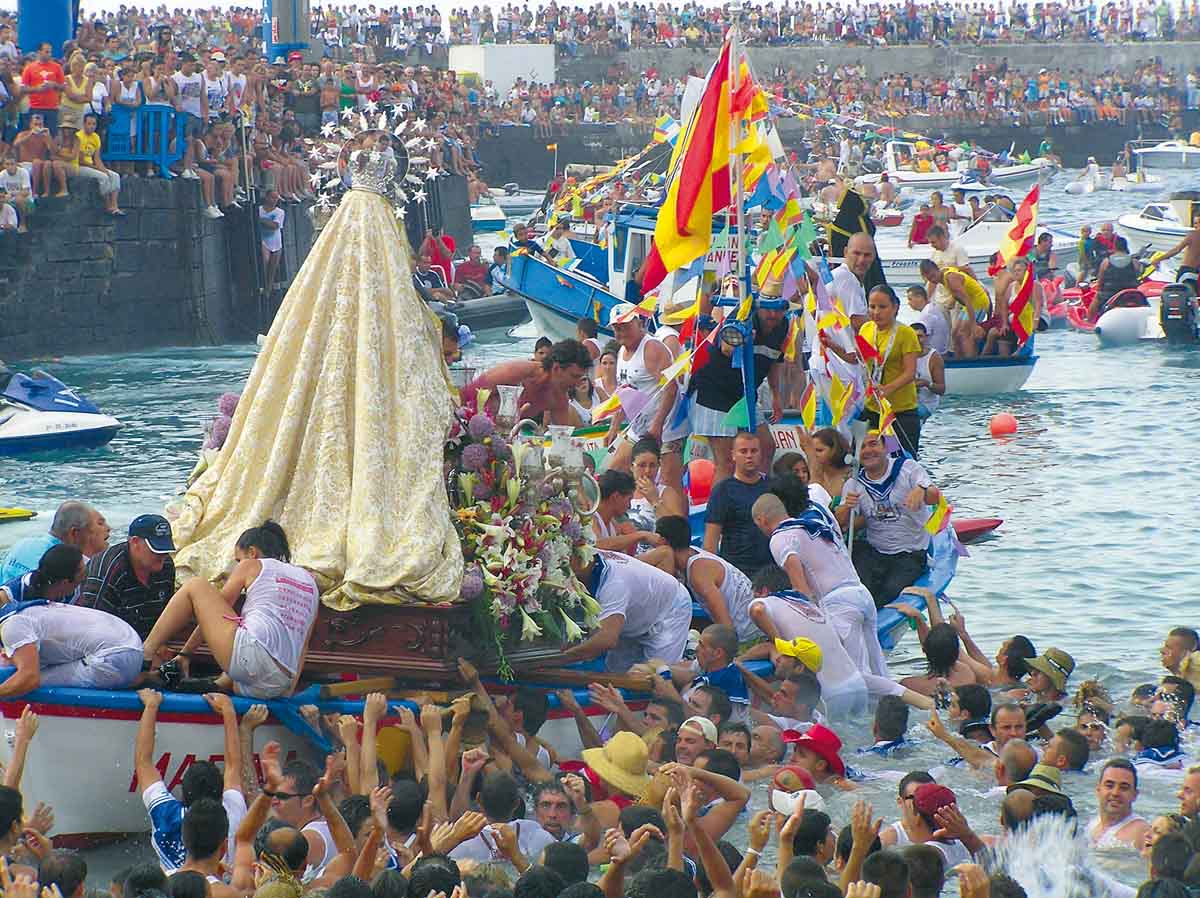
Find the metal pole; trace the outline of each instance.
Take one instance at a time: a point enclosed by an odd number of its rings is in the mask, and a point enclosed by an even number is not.
[[[731,111],[729,131],[729,151],[732,157],[730,166],[731,188],[730,193],[734,207],[736,230],[737,300],[752,296],[749,265],[746,256],[744,209],[745,200],[743,179],[744,169],[742,155],[735,150],[742,137],[740,117],[732,111],[732,98],[738,90],[740,78],[740,17],[742,10],[740,0],[734,0],[730,8],[733,19],[729,37],[728,85]],[[749,318],[750,330],[743,342],[740,355],[747,415],[747,428],[752,434],[757,429],[756,415],[757,399],[755,386],[753,325],[754,310],[752,305]]]

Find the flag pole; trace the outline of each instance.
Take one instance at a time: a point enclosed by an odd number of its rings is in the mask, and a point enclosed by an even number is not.
[[[730,194],[733,202],[736,228],[737,299],[739,309],[741,300],[752,295],[750,283],[750,270],[746,253],[746,231],[744,217],[745,194],[744,187],[744,165],[742,154],[736,150],[742,139],[741,114],[733,110],[733,100],[740,86],[740,19],[742,11],[742,0],[734,0],[730,5],[732,21],[729,34],[728,82],[730,115],[729,151],[731,155],[730,176],[732,182]],[[742,371],[748,432],[756,433],[757,396],[754,378],[754,350],[753,331],[754,309],[751,305],[749,329],[739,350]]]

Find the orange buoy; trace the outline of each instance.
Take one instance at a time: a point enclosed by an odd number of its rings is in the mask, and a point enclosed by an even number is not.
[[[1018,429],[1018,421],[1012,414],[1005,412],[993,415],[989,422],[989,428],[990,432],[993,437],[1009,436],[1015,434]]]
[[[711,491],[715,469],[714,463],[710,459],[704,458],[694,458],[688,463],[689,479],[689,496],[692,504],[697,505],[707,503]]]

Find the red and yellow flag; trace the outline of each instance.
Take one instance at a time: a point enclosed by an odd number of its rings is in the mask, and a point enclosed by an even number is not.
[[[941,494],[937,504],[924,526],[925,530],[932,535],[936,535],[946,528],[950,522],[951,511],[944,494]]]
[[[645,263],[642,288],[645,292],[658,285],[669,272],[687,265],[707,252],[711,242],[713,214],[728,207],[730,200],[729,180],[730,92],[728,88],[730,64],[730,44],[726,42],[718,60],[710,73],[700,101],[685,131],[676,144],[672,167],[675,173],[657,218],[653,245]]]
[[[1019,345],[1023,345],[1035,331],[1036,327],[1035,310],[1032,296],[1035,283],[1034,270],[1032,265],[1028,265],[1019,288],[1009,305],[1009,325],[1016,336]]]
[[[811,379],[802,397],[800,410],[802,422],[806,430],[811,432],[814,428],[817,408],[817,402],[816,389],[814,384]]]
[[[988,269],[988,274],[994,276],[1008,264],[1012,259],[1028,255],[1035,243],[1037,224],[1040,187],[1036,183],[1021,203],[1011,224],[1003,239],[993,262]]]

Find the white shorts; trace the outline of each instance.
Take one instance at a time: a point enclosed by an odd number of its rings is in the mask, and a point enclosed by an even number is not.
[[[284,670],[261,644],[244,628],[238,627],[235,636],[230,668],[227,672],[234,683],[234,690],[237,694],[260,698],[274,698],[290,694],[293,677]]]
[[[142,671],[143,653],[140,648],[122,648],[100,655],[88,656],[76,661],[42,668],[40,672],[40,682],[42,686],[67,686],[103,689],[120,689],[133,685]]]

